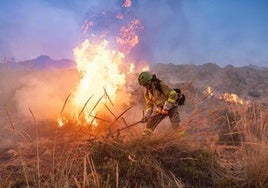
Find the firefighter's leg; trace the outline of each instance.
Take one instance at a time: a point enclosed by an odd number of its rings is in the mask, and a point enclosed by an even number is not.
[[[157,126],[166,116],[161,114],[158,115],[152,118],[147,122],[146,127],[143,132],[142,135],[148,135],[152,133],[153,131]]]
[[[173,129],[176,130],[177,130],[180,124],[180,118],[179,111],[178,107],[176,107],[172,108],[169,112],[169,116],[171,123]]]

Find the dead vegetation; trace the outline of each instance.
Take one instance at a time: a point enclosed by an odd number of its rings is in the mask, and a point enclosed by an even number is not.
[[[96,134],[93,129],[85,126],[79,126],[69,123],[62,127],[58,127],[56,122],[38,122],[33,118],[31,125],[34,130],[34,134],[27,136],[12,126],[12,115],[8,114],[15,145],[11,147],[1,149],[1,166],[0,171],[1,181],[0,187],[229,187],[263,187],[267,186],[268,163],[267,158],[267,109],[257,104],[247,106],[228,104],[224,110],[213,112],[196,107],[187,121],[182,122],[183,134],[181,129],[176,132],[168,129],[160,129],[167,124],[162,124],[154,134],[148,137],[140,136],[141,126],[135,126],[113,134],[107,130],[101,134]],[[215,132],[211,133],[206,125],[212,118],[215,118],[213,123],[222,126]]]
[[[126,134],[115,137],[101,138],[94,136],[84,128],[80,127],[70,133],[70,129],[58,129],[54,138],[43,138],[37,141],[31,142],[18,143],[16,148],[8,148],[2,150],[1,157],[2,162],[1,169],[1,186],[8,187],[38,187],[40,186],[57,187],[119,187],[123,186],[130,187],[138,187],[142,186],[157,187],[183,187],[184,181],[193,186],[208,185],[213,185],[213,176],[217,174],[217,169],[216,154],[202,149],[192,149],[192,151],[187,148],[187,142],[182,140],[176,133],[163,134],[152,137],[144,138],[137,135],[134,139],[126,139]]]

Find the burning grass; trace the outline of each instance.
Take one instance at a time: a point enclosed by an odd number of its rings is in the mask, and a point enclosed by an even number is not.
[[[209,109],[203,100],[203,104],[196,104],[190,113],[189,117],[184,119],[180,127],[186,132],[182,135],[181,130],[175,131],[163,128],[169,126],[163,121],[151,136],[141,137],[142,126],[133,126],[125,128],[130,125],[126,123],[125,117],[129,117],[128,108],[117,116],[114,112],[114,121],[108,122],[99,121],[98,126],[104,129],[92,126],[79,126],[74,122],[69,122],[60,128],[57,122],[37,122],[32,112],[33,120],[29,127],[28,131],[33,130],[28,135],[17,129],[10,114],[8,115],[13,132],[15,146],[11,146],[1,149],[0,155],[1,165],[0,172],[1,180],[0,187],[126,187],[261,187],[267,186],[267,171],[268,167],[267,156],[267,109],[257,104],[240,104],[222,103]]]

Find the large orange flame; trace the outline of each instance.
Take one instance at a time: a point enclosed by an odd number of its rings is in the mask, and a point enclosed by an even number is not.
[[[108,96],[112,100],[116,100],[116,94],[118,94],[120,88],[126,84],[126,75],[119,70],[119,65],[123,62],[124,54],[118,51],[110,49],[108,41],[104,40],[96,44],[91,43],[87,38],[80,46],[74,49],[74,54],[77,64],[77,68],[80,73],[82,77],[73,98],[72,103],[73,109],[75,113],[75,116],[77,119],[80,112],[86,104],[86,107],[83,112],[83,114],[87,122],[92,121],[92,117],[96,115],[97,111],[99,114],[103,108],[103,104],[108,103]],[[124,102],[128,104],[129,99],[124,96]],[[87,104],[85,103],[89,100]]]

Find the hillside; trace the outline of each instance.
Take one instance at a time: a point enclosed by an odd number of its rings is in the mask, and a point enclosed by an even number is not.
[[[61,59],[57,60],[53,59],[46,55],[41,55],[37,57],[37,58],[24,61],[17,62],[13,60],[7,60],[2,63],[0,63],[0,71],[12,70],[23,71],[35,70],[54,69],[66,69],[75,68],[75,62],[71,60],[67,59]]]
[[[247,66],[241,67],[234,67],[230,65],[222,68],[215,64],[209,63],[208,64],[198,65],[186,65],[164,64],[160,64],[154,65],[152,69],[161,76],[165,79],[175,83],[178,82],[188,82],[194,80],[194,85],[200,89],[204,91],[207,87],[211,87],[216,93],[232,93],[236,94],[245,99],[251,101],[257,101],[266,106],[268,106],[268,68],[262,67]]]

